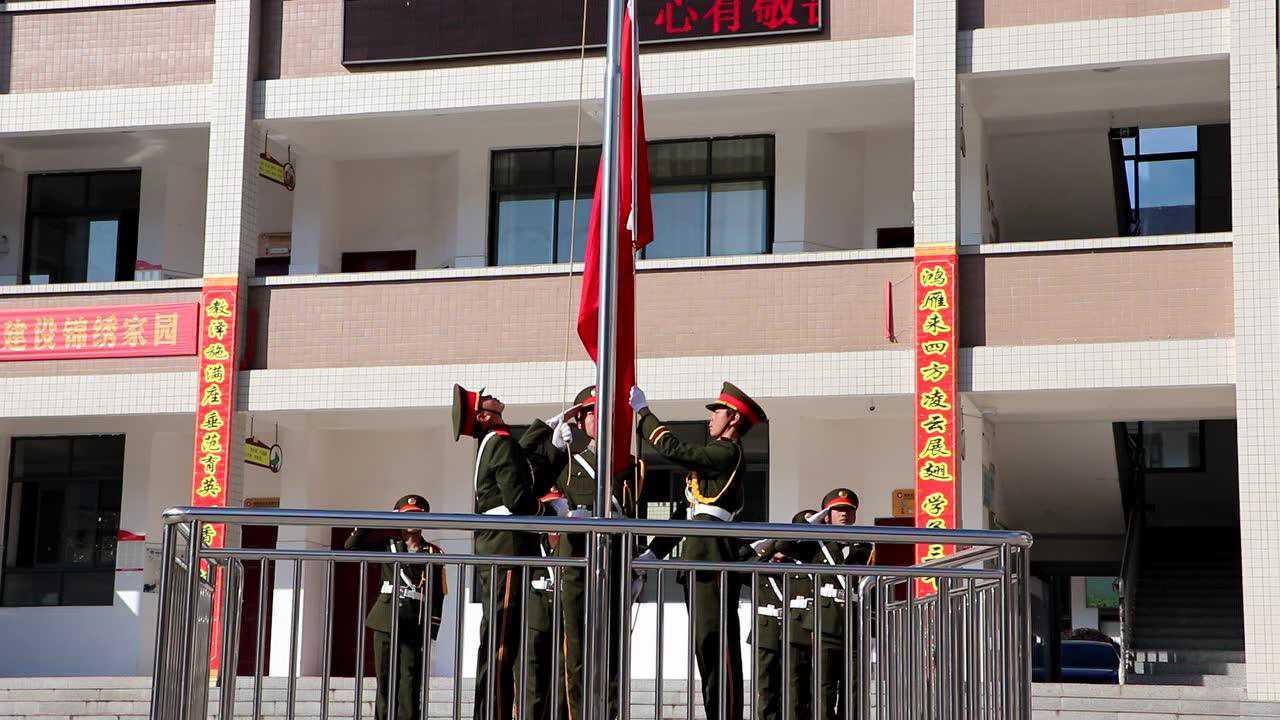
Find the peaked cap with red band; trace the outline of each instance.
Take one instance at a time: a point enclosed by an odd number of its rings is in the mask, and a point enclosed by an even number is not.
[[[859,506],[859,498],[855,492],[847,488],[837,488],[826,494],[823,499],[823,509],[829,509],[839,507],[850,507],[856,510]]]
[[[464,435],[473,436],[475,431],[475,416],[478,411],[484,390],[473,392],[467,390],[459,385],[455,384],[453,390],[452,415],[452,422],[455,433],[455,441]]]
[[[762,408],[744,392],[730,382],[724,382],[722,390],[718,398],[706,406],[708,410],[714,410],[722,408],[727,408],[737,411],[752,425],[768,423],[768,419]]]
[[[410,494],[402,497],[395,502],[394,509],[397,512],[430,512],[430,504],[423,496],[415,494]]]
[[[582,406],[584,410],[595,406],[597,399],[596,387],[593,385],[585,388],[578,393],[574,400],[574,405],[578,406]]]

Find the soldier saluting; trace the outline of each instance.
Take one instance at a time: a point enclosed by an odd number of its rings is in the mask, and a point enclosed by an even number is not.
[[[540,474],[548,472],[569,504],[567,515],[574,517],[594,517],[596,495],[596,387],[589,386],[578,393],[571,408],[562,415],[546,421],[536,420],[520,441]],[[584,621],[586,577],[583,569],[566,567],[561,572],[562,589],[561,612],[565,643],[562,688],[568,695],[568,720],[583,720],[583,676],[585,633]],[[613,488],[614,516],[624,516],[631,503],[634,473],[631,468],[615,469]],[[588,535],[581,533],[563,533],[555,550],[555,556],[583,558],[587,555]],[[612,591],[607,594],[610,607],[609,647],[620,647],[625,618],[617,593]],[[616,715],[617,687],[620,671],[616,652],[609,652],[609,701],[610,715]],[[618,578],[621,572],[622,548],[615,542],[609,552],[611,577]],[[581,428],[584,439],[573,432],[575,425]]]
[[[473,478],[475,513],[493,515],[538,515],[541,508],[530,465],[503,420],[504,404],[496,398],[454,385],[453,424],[456,440],[465,435],[475,438],[479,442]],[[518,567],[477,568],[475,588],[481,611],[474,717],[480,720],[499,720],[508,720],[514,716],[517,677],[515,673],[523,618],[522,602],[525,591],[521,586],[522,573]],[[538,536],[534,533],[497,530],[479,530],[474,533],[473,549],[478,555],[540,556]],[[494,666],[489,663],[491,643],[493,648]],[[493,697],[489,694],[490,681],[494,689]]]
[[[447,587],[444,565],[402,564],[397,572],[394,563],[383,563],[379,565],[382,581],[380,594],[366,617],[365,626],[372,631],[377,685],[377,718],[386,718],[391,690],[392,627],[397,624],[396,636],[398,648],[394,695],[396,700],[395,720],[419,720],[422,716],[421,698],[423,669],[422,664],[425,653],[423,627],[428,606],[430,610],[430,641],[434,641],[439,631]],[[399,536],[381,541],[370,538],[367,529],[355,528],[344,544],[346,550],[387,551],[394,553],[443,553],[440,547],[425,540],[419,529],[402,529]],[[408,494],[397,500],[393,508],[396,512],[430,512],[430,505],[422,495]],[[393,611],[394,595],[399,595],[398,614]],[[430,599],[425,598],[430,584]]]
[[[693,521],[730,522],[744,506],[744,490],[740,477],[744,473],[745,456],[740,439],[755,425],[768,422],[763,409],[743,391],[726,381],[718,398],[708,405],[708,442],[702,446],[683,442],[649,410],[644,392],[633,386],[629,403],[639,416],[640,433],[663,457],[689,470],[686,482],[687,517]],[[739,625],[737,607],[741,579],[729,573],[722,603],[719,573],[693,573],[691,588],[693,603],[694,651],[701,677],[707,720],[742,720],[743,699]],[[683,559],[695,561],[736,561],[740,558],[741,540],[729,538],[692,537],[684,539]],[[648,552],[660,557],[667,554],[675,544],[675,538],[663,537],[651,544]],[[725,690],[726,715],[719,713],[720,690]],[[722,628],[719,621],[722,611],[726,620]]]
[[[823,575],[818,578],[815,610],[809,618],[809,628],[817,634],[821,670],[818,701],[822,712],[820,720],[854,720],[857,716],[857,707],[845,708],[844,695],[845,662],[851,663],[853,674],[857,673],[857,648],[846,631],[846,603],[855,601],[857,577],[845,575]],[[870,543],[823,540],[818,542],[813,562],[839,566],[872,564],[875,544]],[[836,488],[823,497],[823,510],[828,512],[827,523],[834,526],[849,526],[855,523],[859,500],[857,494],[848,488]]]

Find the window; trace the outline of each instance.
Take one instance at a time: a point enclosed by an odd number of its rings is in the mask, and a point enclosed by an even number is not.
[[[1204,421],[1162,421],[1128,423],[1129,434],[1135,436],[1144,464],[1144,469],[1150,471],[1176,471],[1199,472],[1204,471]]]
[[[1143,236],[1192,233],[1197,232],[1198,159],[1199,155],[1198,129],[1195,125],[1157,128],[1127,128],[1112,132],[1113,157],[1117,143],[1123,164],[1123,185],[1117,173],[1117,194],[1122,234]]]
[[[0,591],[3,606],[107,605],[112,603],[115,569],[116,537],[119,525],[122,490],[124,435],[106,436],[45,437],[13,438],[11,449],[10,480],[7,508],[3,586]]]
[[[656,141],[649,144],[655,239],[643,252],[646,259],[767,253],[771,250],[774,167],[774,139],[769,135],[688,140]],[[599,146],[583,147],[578,165],[576,206],[574,199],[573,147],[494,152],[492,167],[491,263],[501,265],[561,262],[582,260],[600,151]]]
[[[31,284],[117,281],[133,279],[137,245],[138,214],[140,197],[140,171],[132,170],[88,173],[34,174],[29,178],[23,281]]]

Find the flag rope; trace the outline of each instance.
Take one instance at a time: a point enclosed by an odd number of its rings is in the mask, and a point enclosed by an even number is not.
[[[561,415],[569,408],[569,368],[571,345],[576,335],[576,315],[574,308],[573,278],[574,274],[574,253],[576,236],[581,144],[582,116],[585,88],[585,61],[588,1],[583,0],[580,43],[579,74],[575,124],[574,163],[571,197],[571,219],[566,281],[566,312],[567,326],[563,351],[561,394]]]

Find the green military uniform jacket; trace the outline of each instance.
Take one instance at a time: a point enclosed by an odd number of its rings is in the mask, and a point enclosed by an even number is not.
[[[474,473],[474,512],[478,514],[523,515],[538,515],[542,506],[537,499],[541,493],[535,482],[532,469],[520,446],[504,427],[489,432],[481,438]],[[508,531],[481,530],[475,532],[474,551],[481,555],[535,556],[539,554],[537,534]]]
[[[535,480],[540,487],[548,488],[553,485],[563,494],[572,509],[594,510],[597,486],[595,471],[597,457],[593,448],[589,447],[573,453],[555,447],[552,443],[553,430],[540,420],[535,420],[519,441],[534,470]],[[615,473],[612,489],[615,502],[614,516],[621,515],[634,480],[634,466]],[[555,555],[561,557],[586,557],[586,535],[577,533],[562,536],[555,550]]]
[[[641,434],[665,458],[689,470],[686,482],[687,518],[695,520],[731,520],[744,506],[744,490],[740,476],[743,472],[745,455],[740,443],[736,441],[714,439],[701,446],[684,442],[668,429],[657,416],[647,409],[641,409],[639,425]],[[725,538],[706,538],[692,537],[685,540],[683,558],[696,561],[732,561],[740,559],[741,542]],[[650,548],[659,557],[665,556],[675,544],[676,538],[657,538]]]
[[[393,596],[391,588],[422,593],[426,591],[425,573],[429,571],[433,574],[431,582],[431,636],[434,640],[439,630],[444,607],[444,600],[448,590],[444,565],[405,564],[400,567],[400,577],[394,577],[395,567],[393,563],[380,563],[379,567],[384,591],[379,594],[366,617],[365,626],[376,631],[390,633],[392,628]],[[423,614],[422,600],[402,595],[399,604],[399,630],[401,639],[419,637],[422,631],[421,621]],[[366,530],[355,528],[344,544],[344,549],[364,551],[388,551],[392,553],[406,553],[411,552],[403,539],[395,538],[381,542],[370,539]],[[417,552],[444,553],[439,546],[426,541]]]
[[[807,629],[812,632],[818,613],[816,608],[821,608],[821,632],[824,639],[839,641],[843,639],[845,630],[845,601],[856,601],[857,586],[859,578],[852,576],[820,575],[815,601],[815,609],[807,619]],[[872,543],[849,543],[833,541],[820,541],[814,551],[811,562],[835,565],[865,565],[869,563],[875,550]]]

